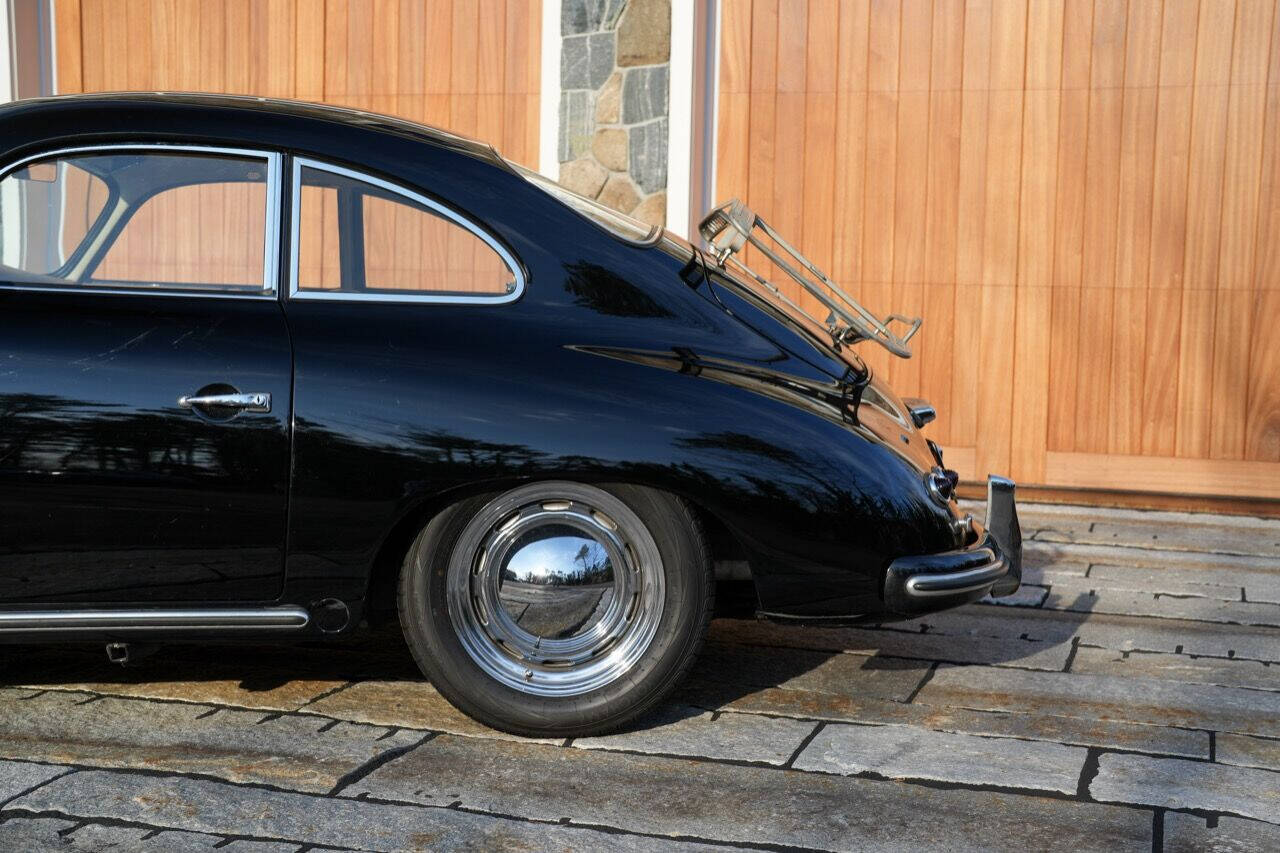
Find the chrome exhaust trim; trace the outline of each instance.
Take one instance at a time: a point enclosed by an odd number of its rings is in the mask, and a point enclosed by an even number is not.
[[[299,606],[273,606],[258,608],[167,608],[0,611],[0,633],[57,633],[103,631],[170,631],[237,630],[256,631],[267,630],[288,631],[305,629],[310,621],[309,613]]]

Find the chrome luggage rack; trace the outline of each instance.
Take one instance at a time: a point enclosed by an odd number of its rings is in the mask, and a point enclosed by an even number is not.
[[[699,232],[708,245],[711,254],[722,267],[729,261],[790,306],[826,326],[836,344],[852,344],[864,339],[874,341],[901,358],[910,358],[912,353],[907,344],[922,326],[922,318],[893,314],[882,320],[851,297],[740,200],[733,199],[712,210],[699,225]],[[825,321],[821,321],[792,300],[768,280],[751,269],[734,255],[748,243],[752,244],[825,306],[830,312]],[[813,281],[754,233],[756,228],[818,280]],[[891,330],[890,325],[896,321],[909,327],[900,337]]]

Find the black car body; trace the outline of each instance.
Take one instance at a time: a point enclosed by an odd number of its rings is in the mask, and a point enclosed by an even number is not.
[[[10,211],[0,284],[0,636],[11,641],[338,637],[393,601],[406,556],[444,509],[541,482],[624,484],[671,496],[692,516],[714,560],[746,560],[762,614],[813,620],[888,619],[950,606],[1018,586],[1020,545],[1010,483],[994,478],[987,529],[960,513],[941,455],[920,432],[928,407],[903,402],[846,346],[671,233],[617,234],[569,206],[482,144],[385,117],[319,106],[216,96],[114,95],[26,101],[0,109],[0,210]],[[504,285],[484,290],[382,288],[369,280],[372,258],[405,250],[396,235],[411,234],[417,259],[432,252],[399,209],[379,237],[365,218],[397,202],[468,233],[473,247],[440,249],[503,269]],[[206,287],[181,271],[215,250],[245,266],[230,239],[260,226],[261,280]],[[214,185],[249,201],[200,206]],[[73,167],[88,209],[67,213]],[[130,267],[157,272],[124,282],[101,273]],[[517,731],[572,730],[525,720],[506,724]],[[307,248],[313,231],[337,238],[321,253]],[[39,221],[56,196],[63,210],[57,223]],[[146,215],[152,243],[127,236]]]

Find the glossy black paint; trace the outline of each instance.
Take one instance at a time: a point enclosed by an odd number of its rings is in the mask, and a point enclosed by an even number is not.
[[[0,290],[0,340],[4,341],[0,392],[0,600],[9,603],[125,601],[272,600],[282,592],[289,447],[290,347],[281,306],[274,300],[232,300],[140,295],[123,296]],[[216,383],[273,394],[274,411],[218,422],[177,406],[177,398]]]
[[[0,538],[10,550],[0,565],[0,608],[31,600],[121,605],[162,600],[315,602],[332,597],[350,604],[356,623],[370,592],[395,571],[412,536],[436,510],[459,498],[542,478],[647,484],[679,494],[727,529],[749,559],[763,610],[800,616],[873,616],[883,611],[883,572],[895,557],[956,549],[955,510],[931,501],[922,481],[935,459],[915,427],[859,402],[872,392],[894,399],[852,353],[835,351],[743,283],[706,265],[687,243],[666,236],[650,247],[625,243],[594,226],[511,171],[484,146],[387,119],[325,108],[219,97],[90,96],[19,104],[0,110],[1,162],[87,140],[219,144],[306,155],[379,175],[435,198],[487,227],[522,263],[529,283],[522,299],[502,306],[117,295],[37,294],[0,286],[6,364],[0,364]],[[173,459],[173,448],[203,448],[198,463],[135,467],[123,481],[107,466],[70,468],[57,452],[12,463],[12,437],[39,432],[44,422],[102,459]],[[172,403],[210,380],[276,394],[273,413],[208,425]],[[216,583],[190,572],[206,553],[231,566]],[[73,544],[80,556],[68,564],[57,556]],[[280,278],[287,281],[287,228]],[[202,525],[182,516],[208,510]]]

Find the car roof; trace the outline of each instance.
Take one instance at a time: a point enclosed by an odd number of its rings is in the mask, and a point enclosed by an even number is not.
[[[77,112],[107,105],[123,105],[160,110],[179,108],[205,107],[222,112],[244,112],[246,116],[264,113],[339,124],[358,129],[416,138],[485,159],[502,160],[495,149],[487,143],[431,126],[392,116],[346,107],[286,99],[210,93],[157,91],[153,92],[117,92],[63,95],[22,100],[0,105],[0,120],[35,108],[43,112]]]

